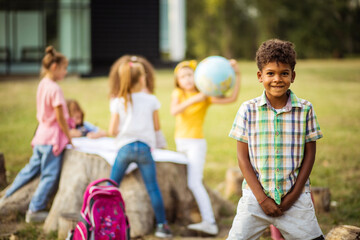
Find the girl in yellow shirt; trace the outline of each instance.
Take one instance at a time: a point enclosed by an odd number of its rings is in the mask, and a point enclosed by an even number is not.
[[[175,83],[176,87],[172,94],[171,107],[171,114],[175,116],[175,140],[177,151],[185,153],[189,162],[187,166],[188,180],[187,178],[188,185],[194,196],[199,207],[200,213],[202,218],[202,222],[188,225],[188,229],[200,231],[213,235],[217,235],[218,231],[210,200],[202,181],[207,148],[207,145],[203,135],[203,127],[205,116],[207,109],[212,103],[223,104],[235,102],[238,96],[240,87],[240,74],[237,62],[233,58],[230,62],[236,74],[236,82],[233,90],[231,96],[225,97],[211,97],[207,96],[203,93],[199,92],[195,85],[194,78],[194,71],[197,65],[195,60],[180,62],[175,69]]]

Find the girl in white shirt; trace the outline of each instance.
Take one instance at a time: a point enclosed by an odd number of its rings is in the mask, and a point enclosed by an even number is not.
[[[172,236],[171,232],[167,224],[163,201],[156,178],[156,167],[150,149],[155,147],[156,142],[155,133],[160,128],[158,111],[160,104],[156,97],[143,91],[146,87],[145,72],[143,65],[136,61],[130,59],[123,62],[118,69],[118,75],[120,89],[117,96],[111,99],[110,104],[111,117],[109,129],[109,134],[116,137],[116,144],[119,150],[113,166],[111,172],[110,178],[119,184],[123,178],[128,165],[133,162],[137,164],[141,173],[153,207],[157,224],[155,235],[159,237],[167,238]]]

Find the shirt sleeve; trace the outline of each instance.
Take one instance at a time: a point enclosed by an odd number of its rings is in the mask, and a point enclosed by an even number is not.
[[[88,132],[98,132],[98,130],[99,128],[94,125],[90,123],[85,121],[84,124],[84,126]]]
[[[306,119],[306,131],[305,142],[308,142],[315,141],[323,137],[323,135],[320,129],[320,127],[317,121],[316,115],[312,105],[310,105],[310,108],[307,114]]]
[[[51,105],[54,109],[55,108],[63,104],[64,102],[64,97],[61,88],[56,86],[57,87],[51,87],[50,95],[51,97]]]
[[[110,112],[113,113],[119,113],[120,101],[120,99],[118,98],[112,98],[110,101]]]
[[[161,105],[161,104],[158,99],[154,96],[154,111],[160,109]]]
[[[248,139],[247,118],[247,109],[245,104],[242,104],[239,109],[234,120],[232,127],[231,131],[230,129],[229,137],[231,137],[239,141],[246,143],[248,143]]]

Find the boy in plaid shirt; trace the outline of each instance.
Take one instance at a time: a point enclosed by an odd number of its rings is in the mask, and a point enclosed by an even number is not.
[[[310,193],[310,186],[309,177],[315,160],[316,146],[316,141],[322,137],[315,113],[311,103],[296,96],[289,88],[295,77],[296,52],[292,43],[275,39],[262,43],[256,54],[256,60],[259,71],[257,73],[258,81],[263,84],[265,90],[261,96],[243,103],[238,111],[231,130],[229,136],[237,140],[237,149],[238,163],[245,179],[243,183],[243,197],[239,200],[237,212],[227,239],[258,239],[268,226],[272,224],[279,229],[285,239],[324,239],[322,232],[317,221]]]

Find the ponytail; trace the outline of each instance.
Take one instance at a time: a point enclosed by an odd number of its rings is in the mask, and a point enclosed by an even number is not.
[[[121,64],[118,70],[119,79],[121,79],[119,92],[117,97],[123,97],[125,101],[125,110],[127,110],[127,104],[128,102],[132,103],[131,96],[131,91],[132,87],[136,85],[139,81],[141,76],[145,76],[145,71],[143,65],[138,62],[126,61],[122,64]]]
[[[44,76],[46,73],[50,68],[53,63],[60,64],[67,60],[65,56],[59,52],[57,52],[53,46],[48,46],[45,50],[45,55],[42,60],[42,65],[41,76]]]

